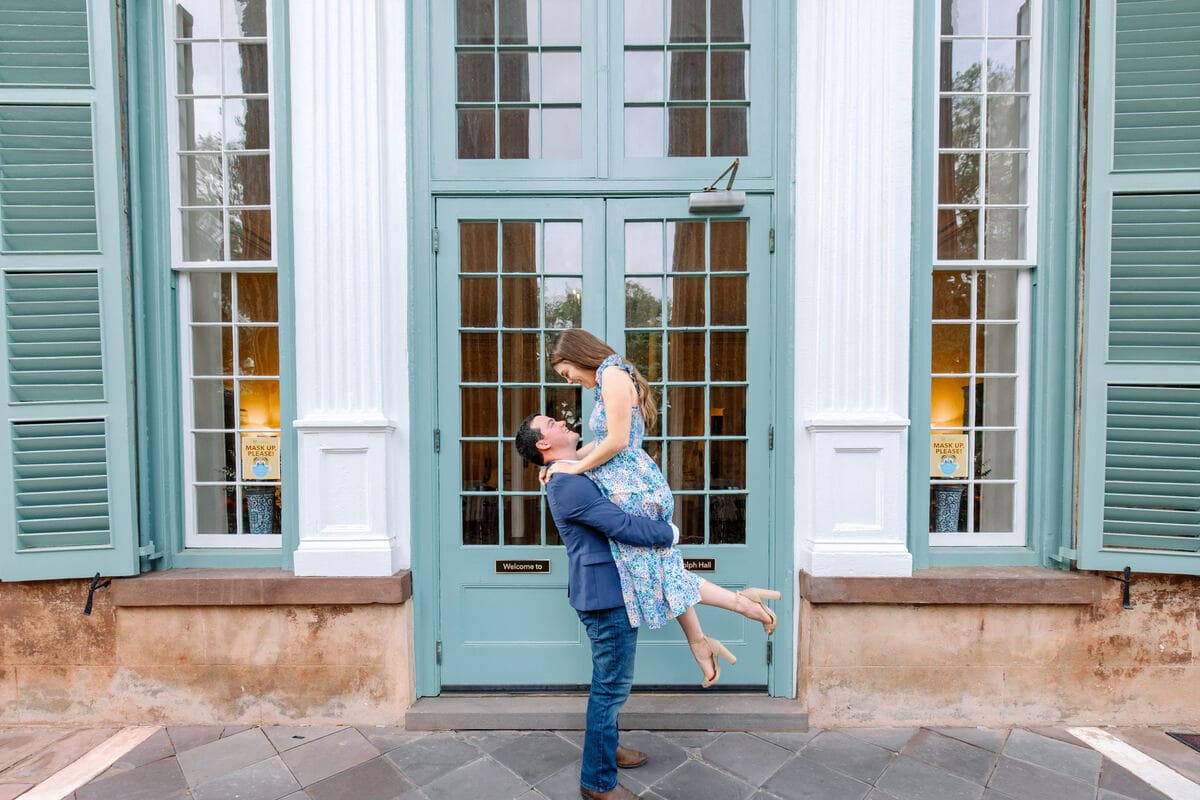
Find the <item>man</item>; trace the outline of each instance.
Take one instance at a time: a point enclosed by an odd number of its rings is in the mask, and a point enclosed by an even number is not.
[[[549,506],[568,554],[568,599],[586,628],[591,644],[593,668],[587,711],[580,789],[581,797],[596,800],[636,800],[636,795],[618,783],[618,769],[644,765],[647,755],[618,745],[617,717],[632,688],[637,629],[630,626],[608,539],[644,547],[669,546],[674,540],[672,524],[629,515],[607,499],[590,479],[582,475],[555,474],[546,487]],[[517,432],[515,446],[524,458],[537,466],[576,458],[579,436],[566,422],[535,414],[525,418]]]

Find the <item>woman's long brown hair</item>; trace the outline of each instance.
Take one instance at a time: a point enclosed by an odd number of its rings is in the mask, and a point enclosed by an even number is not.
[[[584,369],[595,371],[606,358],[616,353],[609,345],[590,333],[581,329],[566,329],[556,340],[549,353],[549,360],[552,367],[564,362],[570,363]],[[622,358],[622,363],[631,367],[638,398],[638,403],[648,431],[653,427],[657,419],[657,408],[649,385],[636,366]]]

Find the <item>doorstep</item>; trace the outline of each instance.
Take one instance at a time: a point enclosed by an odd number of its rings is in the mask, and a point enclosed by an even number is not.
[[[805,732],[808,728],[808,715],[802,706],[793,699],[737,694],[635,694],[629,698],[619,718],[619,727],[626,730],[668,730]],[[583,694],[563,695],[464,695],[420,698],[405,714],[405,727],[409,730],[580,730],[584,728],[587,696]]]

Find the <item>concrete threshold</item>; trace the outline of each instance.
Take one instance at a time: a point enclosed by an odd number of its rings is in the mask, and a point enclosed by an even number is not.
[[[791,699],[739,694],[656,694],[632,694],[619,717],[620,728],[628,730],[765,731],[786,732],[803,732],[808,730],[808,714],[798,702]],[[419,699],[405,714],[405,728],[413,730],[582,730],[584,726],[587,695],[483,695],[453,694]]]

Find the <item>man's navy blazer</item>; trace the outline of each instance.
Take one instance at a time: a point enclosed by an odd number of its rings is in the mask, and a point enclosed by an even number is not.
[[[631,545],[650,547],[672,545],[673,532],[669,523],[629,515],[605,497],[593,481],[585,476],[558,473],[551,478],[546,489],[549,506],[568,554],[568,595],[571,606],[579,611],[594,611],[624,606],[618,574],[613,559],[608,538]]]

